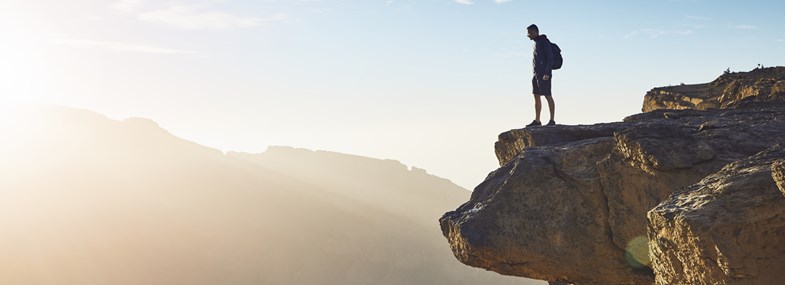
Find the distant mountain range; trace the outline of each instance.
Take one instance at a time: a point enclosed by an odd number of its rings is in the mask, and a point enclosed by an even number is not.
[[[150,120],[134,118],[119,122],[89,111],[51,106],[31,108],[0,124],[0,258],[0,284],[359,284],[528,284],[536,283],[522,278],[507,277],[462,265],[453,257],[441,234],[437,219],[441,214],[468,200],[471,193],[447,180],[430,175],[425,170],[408,167],[398,162],[323,151],[272,147],[262,154],[223,152],[175,137]]]

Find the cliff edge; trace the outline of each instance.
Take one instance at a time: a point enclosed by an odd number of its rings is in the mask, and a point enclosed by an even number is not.
[[[457,259],[466,264],[509,275],[577,284],[767,284],[785,269],[785,166],[785,107],[779,87],[783,81],[774,81],[773,87],[749,96],[745,91],[760,85],[756,77],[771,79],[785,74],[785,67],[776,67],[733,75],[737,93],[692,93],[694,98],[715,98],[717,105],[682,105],[676,110],[648,107],[665,106],[682,99],[657,93],[659,97],[647,95],[643,108],[650,111],[625,118],[623,122],[589,125],[517,129],[500,134],[495,147],[500,166],[475,188],[469,201],[440,218],[442,231]],[[720,86],[732,76],[726,74],[706,86]]]
[[[770,67],[768,68],[757,68],[749,72],[733,72],[727,71],[717,79],[710,83],[673,86],[654,88],[645,95],[642,111],[647,112],[659,109],[692,109],[703,110],[717,108],[727,108],[732,107],[746,100],[751,100],[767,102],[785,100],[785,67]]]

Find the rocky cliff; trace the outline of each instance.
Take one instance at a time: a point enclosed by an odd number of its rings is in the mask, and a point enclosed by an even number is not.
[[[657,284],[782,284],[782,271],[785,267],[785,198],[782,186],[782,163],[785,158],[785,144],[778,144],[751,157],[729,164],[721,170],[684,189],[649,212],[649,247],[654,258],[652,266],[656,274]]]
[[[745,100],[766,101],[780,101],[785,100],[785,67],[772,67],[768,68],[760,68],[747,72],[726,72],[711,83],[673,86],[655,88],[648,92],[644,98],[643,113],[659,109],[693,109],[702,110],[716,108],[726,108],[731,107]]]
[[[566,126],[517,129],[500,134],[495,147],[500,166],[476,187],[469,201],[440,218],[442,231],[457,258],[463,263],[509,275],[577,284],[769,284],[785,267],[785,199],[783,185],[785,149],[785,108],[780,89],[785,68],[780,67],[723,75],[699,92],[694,85],[652,90],[646,97],[643,109],[649,112],[628,117],[622,122],[582,126]],[[682,91],[692,87],[690,97],[669,96],[656,90]],[[703,104],[683,98],[701,98]],[[689,101],[693,105],[675,103]],[[713,93],[719,87],[723,92]]]

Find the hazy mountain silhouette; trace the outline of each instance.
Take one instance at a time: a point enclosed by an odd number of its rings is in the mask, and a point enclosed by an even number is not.
[[[526,284],[524,279],[503,276],[462,265],[452,255],[441,235],[437,220],[442,213],[467,200],[470,193],[447,180],[427,174],[424,170],[410,169],[396,161],[274,146],[262,154],[224,153],[175,137],[148,119],[111,120],[93,112],[52,106],[38,107],[23,112],[23,116],[3,120],[0,133],[0,284],[393,284]]]

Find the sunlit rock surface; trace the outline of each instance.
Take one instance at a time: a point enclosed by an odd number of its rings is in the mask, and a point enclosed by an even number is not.
[[[463,263],[509,275],[576,284],[654,284],[682,284],[664,282],[660,275],[669,270],[664,262],[652,264],[652,259],[661,261],[661,251],[648,252],[651,245],[647,213],[681,189],[692,189],[693,185],[714,174],[730,163],[740,161],[785,141],[785,103],[775,100],[760,102],[761,98],[736,101],[727,109],[691,110],[657,110],[628,117],[622,122],[592,125],[546,127],[519,129],[500,134],[495,149],[501,167],[491,173],[474,191],[470,200],[453,211],[446,213],[440,220],[443,233],[448,240],[455,256]],[[769,179],[782,184],[782,164],[768,163]],[[710,258],[695,250],[693,259]]]
[[[784,159],[777,162],[775,162],[772,166],[772,174],[773,178],[777,184],[779,189],[785,194],[785,159]]]
[[[727,72],[712,82],[703,84],[688,84],[655,88],[648,92],[644,98],[643,111],[647,112],[659,109],[693,109],[702,110],[714,108],[728,108],[746,100],[768,101],[785,100],[785,67],[771,67],[769,68],[760,68],[747,72]]]
[[[785,270],[785,197],[778,187],[772,174],[772,163],[785,157],[785,145],[779,144],[751,157],[728,165],[720,171],[681,191],[649,212],[651,248],[657,284],[782,284],[782,274]]]

